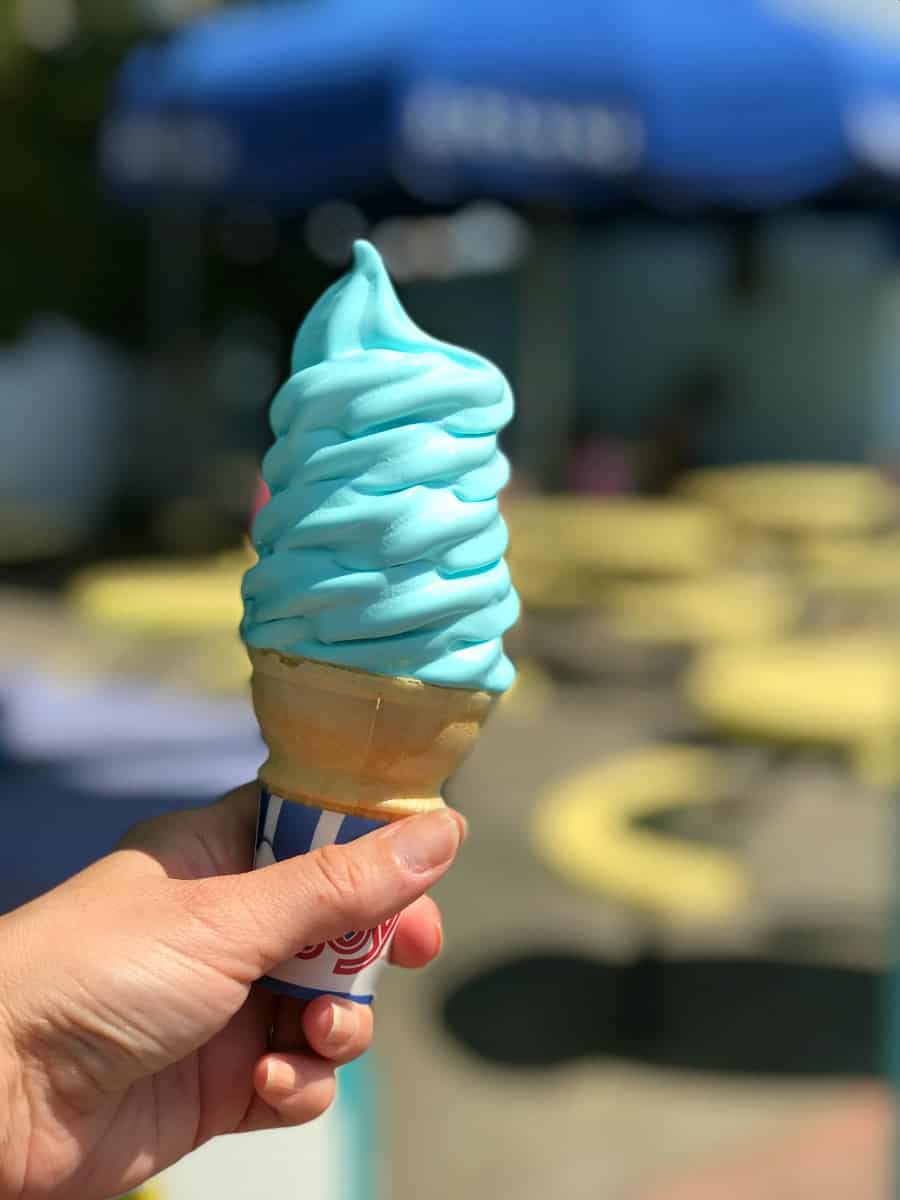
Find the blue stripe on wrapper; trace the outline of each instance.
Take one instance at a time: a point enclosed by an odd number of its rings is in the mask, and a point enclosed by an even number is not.
[[[268,987],[281,993],[305,999],[324,994],[341,996],[367,1005],[375,998],[372,982],[379,963],[386,955],[398,917],[371,930],[352,931],[316,946],[304,947],[295,958],[277,968],[261,981]],[[306,853],[325,845],[344,845],[377,829],[386,823],[332,812],[284,799],[261,788],[255,865],[259,867]]]
[[[385,823],[351,816],[346,816],[343,820],[334,844],[346,844],[381,827]]]
[[[269,844],[276,860],[280,861],[309,851],[322,814],[321,810],[302,804],[291,803],[284,806],[280,814],[273,839]],[[262,789],[257,838],[257,850],[266,841],[265,832],[271,799],[267,790]]]
[[[319,989],[292,984],[284,980],[262,977],[258,982],[270,990],[302,1000],[311,1000],[323,995],[343,995],[332,990]],[[374,1000],[374,993],[362,995],[354,995],[350,997],[355,1003],[370,1005]]]

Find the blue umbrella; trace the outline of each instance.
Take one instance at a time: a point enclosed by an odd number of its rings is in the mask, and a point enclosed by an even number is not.
[[[535,183],[580,197],[591,185],[616,182],[665,200],[769,205],[833,184],[849,167],[840,127],[840,99],[825,37],[811,28],[786,22],[756,0],[729,0],[725,5],[702,0],[624,0],[598,5],[588,0],[567,0],[523,10],[511,0],[493,0],[475,29],[455,21],[410,72],[415,83],[406,95],[404,132],[417,131],[416,105],[429,114],[413,146],[418,173],[431,168],[459,185],[504,185],[504,172],[517,172]]]
[[[892,49],[871,43],[854,40],[841,40],[833,45],[833,60],[846,100],[842,114],[843,128],[854,162],[870,174],[890,179],[900,176],[900,55],[896,43]]]
[[[123,68],[105,140],[106,165],[121,189],[143,199],[160,187],[264,201],[278,208],[295,208],[337,192],[394,183],[428,199],[454,200],[476,192],[590,205],[626,191],[673,203],[714,203],[758,208],[789,201],[841,184],[866,164],[893,175],[900,171],[897,155],[871,154],[872,115],[900,102],[900,59],[838,34],[790,19],[759,0],[603,0],[515,1],[511,0],[320,0],[246,8],[210,19],[162,44],[138,50]],[[859,96],[866,96],[870,120],[864,129],[855,116]]]
[[[104,159],[110,175],[122,190],[144,200],[162,190],[257,199],[287,209],[335,189],[385,175],[391,142],[394,88],[413,50],[413,29],[421,23],[419,6],[402,0],[366,5],[357,0],[327,0],[321,3],[288,3],[239,9],[205,21],[166,42],[139,48],[125,63],[118,81],[114,109],[104,135]]]

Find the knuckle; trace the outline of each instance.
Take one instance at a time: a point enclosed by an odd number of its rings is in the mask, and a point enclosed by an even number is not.
[[[217,939],[227,935],[233,936],[236,930],[244,925],[243,914],[238,909],[232,898],[214,877],[183,882],[179,888],[178,895],[182,908],[190,918],[192,928],[206,930]]]
[[[153,845],[160,837],[165,835],[167,827],[171,822],[171,816],[167,815],[140,821],[131,826],[123,836],[119,844],[119,848],[141,848]]]
[[[167,813],[140,821],[131,826],[118,843],[118,849],[134,849],[157,853],[171,850],[174,846],[183,849],[186,844],[190,845],[196,838],[198,830],[202,828],[203,811],[195,809],[183,809],[176,813]]]
[[[355,856],[339,846],[326,846],[319,849],[315,855],[319,900],[340,914],[356,911],[366,890],[367,872]]]

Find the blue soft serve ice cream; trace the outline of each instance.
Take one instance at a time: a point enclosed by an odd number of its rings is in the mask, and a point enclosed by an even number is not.
[[[243,637],[249,645],[396,677],[408,677],[439,685],[502,692],[512,683],[515,671],[503,651],[502,636],[518,617],[518,600],[503,558],[508,536],[496,498],[509,476],[496,436],[513,415],[513,398],[506,379],[491,363],[473,353],[433,339],[414,324],[403,310],[375,248],[357,241],[352,269],[323,295],[300,328],[293,350],[291,377],[273,400],[270,423],[277,440],[264,459],[263,473],[273,495],[256,519],[252,535],[261,560],[245,575]]]

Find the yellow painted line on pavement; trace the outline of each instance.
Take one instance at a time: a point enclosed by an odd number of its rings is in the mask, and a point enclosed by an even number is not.
[[[618,902],[677,921],[702,921],[724,918],[744,905],[749,893],[749,881],[741,864],[728,853],[636,827],[635,822],[654,813],[713,802],[719,793],[721,762],[715,752],[692,747],[654,746],[581,769],[554,783],[541,799],[533,819],[533,840],[541,858],[573,884]]]

